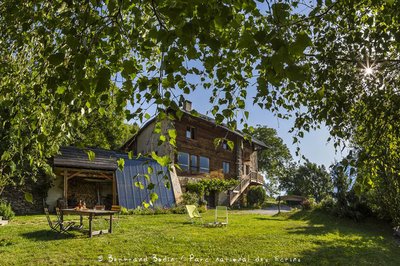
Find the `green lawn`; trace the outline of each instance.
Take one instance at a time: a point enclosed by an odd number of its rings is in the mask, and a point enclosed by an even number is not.
[[[261,265],[266,265],[261,260],[268,260],[268,265],[400,265],[400,246],[391,235],[390,227],[372,221],[358,224],[347,220],[342,220],[320,213],[300,212],[276,216],[242,214],[238,212],[230,212],[228,228],[209,228],[188,224],[185,215],[123,216],[119,226],[112,235],[95,236],[91,239],[79,232],[70,237],[59,236],[49,230],[44,216],[18,216],[9,225],[0,227],[0,265],[36,265],[53,264],[92,265],[98,263],[99,256],[103,256],[103,263],[108,260],[109,255],[116,259],[134,260],[147,259],[149,264],[155,258],[168,260],[170,265],[192,264],[204,260],[198,264],[215,264],[219,265],[234,264],[234,259]],[[204,217],[211,222],[213,212],[209,211]],[[297,262],[282,262],[286,259]]]

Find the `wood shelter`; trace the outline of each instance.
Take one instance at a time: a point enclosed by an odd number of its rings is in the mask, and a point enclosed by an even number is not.
[[[118,167],[117,164],[117,154],[113,151],[92,148],[64,147],[60,149],[60,154],[54,157],[54,170],[57,175],[63,177],[63,205],[67,206],[71,196],[72,185],[87,193],[91,193],[92,199],[97,197],[97,201],[100,201],[99,187],[106,187],[112,196],[112,204],[117,204],[117,198],[116,179],[115,172]],[[94,152],[94,158],[89,160],[88,152]]]

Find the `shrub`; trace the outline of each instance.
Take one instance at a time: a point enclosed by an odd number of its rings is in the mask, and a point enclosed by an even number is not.
[[[121,209],[120,214],[123,215],[128,215],[129,213],[128,209],[124,207],[121,207]]]
[[[326,196],[317,206],[317,208],[321,210],[326,212],[331,213],[333,212],[337,203],[335,201],[331,196]]]
[[[186,209],[185,206],[181,205],[182,206],[178,206],[171,208],[171,212],[174,214],[184,214],[186,213]]]
[[[197,206],[199,202],[199,196],[195,193],[187,192],[182,194],[182,205],[195,205]]]
[[[205,213],[207,210],[205,205],[201,205],[203,206],[200,206],[197,208],[200,213]]]
[[[248,205],[253,207],[258,206],[259,206],[264,203],[264,202],[266,199],[266,191],[260,186],[256,186],[258,187],[251,187],[247,194],[247,201]]]
[[[158,215],[159,214],[167,214],[171,213],[170,209],[157,206],[158,207],[154,207],[154,214]]]
[[[305,210],[309,210],[313,209],[316,205],[315,200],[313,197],[310,197],[306,199],[301,203],[303,209]]]
[[[11,220],[15,215],[15,213],[13,212],[10,204],[5,202],[6,201],[0,201],[0,216],[4,217],[2,218],[4,219]]]

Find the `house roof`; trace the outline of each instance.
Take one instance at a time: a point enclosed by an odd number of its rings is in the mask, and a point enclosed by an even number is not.
[[[211,123],[218,127],[220,127],[234,134],[244,138],[246,136],[245,135],[242,131],[238,130],[232,130],[225,124],[217,124],[215,120],[215,119],[211,118],[211,117],[198,113],[195,117],[191,112],[181,109],[182,112],[192,117],[199,118],[209,123]],[[126,142],[121,148],[122,150],[126,150],[132,143],[141,132],[142,131],[154,122],[156,118],[154,117],[146,122],[133,137]],[[253,137],[251,137],[251,141],[255,144],[263,148],[267,148],[267,147],[265,143]]]
[[[93,169],[96,170],[110,170],[114,171],[118,168],[117,161],[117,153],[114,151],[107,150],[96,148],[81,148],[75,147],[69,146],[71,147],[61,147],[59,155],[54,156],[54,167],[67,168]],[[87,152],[92,150],[95,154],[95,158],[93,160],[89,160]]]

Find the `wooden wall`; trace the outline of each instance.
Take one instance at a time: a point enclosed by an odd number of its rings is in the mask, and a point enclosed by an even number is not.
[[[221,144],[219,147],[215,147],[214,142],[214,138],[225,138],[235,142],[236,138],[236,135],[201,119],[184,115],[181,121],[175,121],[175,128],[177,132],[177,150],[180,152],[185,152],[194,155],[208,157],[210,164],[210,177],[215,178],[234,178],[237,176],[236,155],[236,146],[232,151],[223,149]],[[202,177],[208,174],[199,173],[182,172],[178,170],[178,175],[183,175],[193,177]],[[193,127],[195,131],[195,138],[193,139],[186,138],[186,131],[188,126]],[[230,165],[230,173],[223,175],[223,162],[228,162]]]

